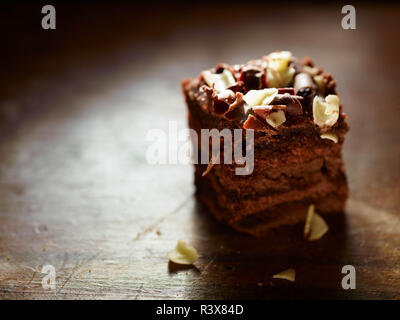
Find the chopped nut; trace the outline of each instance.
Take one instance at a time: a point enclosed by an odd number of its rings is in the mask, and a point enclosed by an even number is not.
[[[314,123],[321,127],[330,127],[334,125],[337,121],[339,117],[339,110],[340,102],[338,96],[334,95],[328,95],[324,101],[320,98],[316,96],[313,101],[313,115]]]
[[[332,133],[324,133],[326,134],[322,134],[319,136],[323,139],[327,139],[331,140],[335,143],[338,143],[338,136],[336,134]]]
[[[310,241],[312,241],[320,239],[329,229],[324,219],[319,215],[315,212],[315,208],[314,204],[311,204],[308,209],[306,220],[304,228],[304,238]]]
[[[295,281],[295,277],[296,275],[295,269],[291,268],[289,268],[277,274],[273,275],[273,277],[271,278],[278,279],[282,279],[287,280],[293,282]]]
[[[276,128],[278,127],[286,121],[286,119],[284,111],[280,110],[277,111],[272,113],[266,117],[266,122],[273,127]]]
[[[228,87],[234,85],[236,82],[232,74],[229,70],[225,69],[220,73],[212,73],[211,71],[207,70],[202,72],[202,75],[207,84],[211,87],[214,85],[215,90],[219,92],[223,91],[224,90]]]
[[[251,90],[243,96],[243,100],[250,106],[268,105],[269,103],[273,101],[275,97],[278,93],[278,90],[275,88],[268,88],[270,89],[252,90]]]
[[[168,256],[169,260],[175,263],[189,265],[194,263],[198,258],[198,254],[195,248],[192,247],[182,240],[178,240],[177,244],[175,249],[168,254]]]

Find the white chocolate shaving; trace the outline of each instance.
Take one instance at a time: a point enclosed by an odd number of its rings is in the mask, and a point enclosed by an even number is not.
[[[324,89],[324,85],[323,76],[321,75],[315,75],[313,78],[314,82],[316,83],[319,90],[319,91],[323,91]]]
[[[329,229],[329,228],[324,219],[319,215],[315,212],[315,208],[314,204],[311,204],[308,209],[306,220],[304,228],[304,238],[310,241],[312,241],[320,239]]]
[[[235,84],[236,82],[232,74],[229,70],[225,69],[224,69],[222,73],[216,74],[218,73],[212,73],[211,71],[207,70],[202,72],[202,75],[207,84],[211,87],[214,85],[214,87],[217,92],[221,92],[225,90],[228,87]]]
[[[250,106],[254,106],[267,105],[273,101],[275,97],[278,93],[278,90],[275,88],[268,88],[270,89],[251,90],[248,92],[243,96],[243,100]]]
[[[290,51],[275,51],[277,52],[273,52],[268,55],[269,67],[270,67],[279,72],[280,72],[287,69],[290,61],[293,55]]]
[[[303,70],[311,76],[315,76],[317,75],[319,71],[318,68],[308,66],[304,66],[303,69]]]
[[[276,88],[285,87],[289,85],[292,80],[295,73],[295,69],[289,66],[292,57],[292,53],[289,51],[280,51],[271,53],[267,57],[268,62],[266,70],[268,87],[272,87]]]
[[[328,139],[334,142],[334,143],[338,143],[338,136],[336,134],[332,133],[324,133],[326,134],[322,134],[319,136],[323,139]]]
[[[292,80],[295,73],[295,68],[291,67],[286,70],[279,72],[273,69],[268,68],[267,73],[267,79],[268,87],[280,88],[288,86]]]
[[[286,119],[285,114],[283,110],[278,110],[278,111],[270,113],[266,118],[266,122],[273,127],[276,128],[278,127],[286,121]]]
[[[169,260],[175,263],[189,265],[194,263],[198,258],[198,254],[195,248],[192,247],[182,240],[178,240],[177,244],[175,249],[168,254],[168,256]]]
[[[295,277],[296,275],[295,269],[291,268],[289,268],[277,274],[273,275],[273,277],[271,278],[278,279],[282,279],[287,280],[293,282],[295,281]]]
[[[334,125],[337,121],[339,117],[339,110],[340,102],[338,96],[334,95],[328,95],[324,101],[320,98],[316,96],[313,101],[313,115],[314,123],[321,127],[330,127]]]

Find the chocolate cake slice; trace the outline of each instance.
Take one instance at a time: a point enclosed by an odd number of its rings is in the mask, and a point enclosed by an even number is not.
[[[345,134],[349,129],[336,89],[336,83],[330,74],[315,66],[313,61],[309,58],[298,60],[288,51],[279,51],[241,65],[220,64],[209,70],[203,71],[197,78],[182,80],[182,86],[188,108],[189,127],[197,133],[193,145],[198,154],[211,153],[208,163],[195,163],[195,180],[198,198],[205,203],[212,215],[237,230],[257,236],[265,235],[270,230],[287,225],[294,225],[305,220],[308,206],[313,203],[320,214],[325,215],[343,212],[348,194],[348,188],[342,158],[342,148]],[[233,136],[235,130],[240,129],[243,133],[241,138],[243,151],[249,147],[245,140],[246,134],[252,132],[254,136],[251,147],[254,157],[254,167],[246,174],[237,174],[237,167],[243,167],[242,163],[226,161],[226,154],[222,143],[218,147],[220,162],[217,165],[207,140],[206,151],[202,139],[202,129],[230,130]],[[220,136],[221,143],[224,139]]]

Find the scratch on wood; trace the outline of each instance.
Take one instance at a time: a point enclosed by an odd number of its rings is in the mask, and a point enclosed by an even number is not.
[[[77,277],[81,276],[82,274],[90,272],[92,270],[89,268],[87,269],[80,271],[82,272],[77,273]]]
[[[89,263],[93,260],[98,256],[99,256],[101,252],[99,252],[97,253],[88,259],[84,261],[81,263],[76,264],[69,275],[60,288],[61,289],[58,289],[57,293],[61,293],[61,292],[65,286],[72,278],[75,273],[81,268]]]
[[[208,263],[204,268],[202,271],[203,272],[205,272],[213,262],[216,258],[217,256],[216,254]]]
[[[32,275],[32,276],[28,282],[25,286],[25,287],[31,284],[37,273],[37,271],[34,271]]]
[[[37,270],[34,270],[32,275],[29,281],[25,284],[24,285],[22,289],[22,293],[24,297],[25,296],[25,292],[26,294],[25,289],[28,288],[26,287],[30,285],[38,272]],[[36,269],[38,268],[37,266]]]
[[[153,224],[144,228],[143,230],[138,232],[137,235],[128,243],[133,242],[139,240],[142,236],[153,230],[160,224],[168,218],[173,215],[177,213],[186,205],[188,201],[192,198],[193,194],[190,194],[187,198],[182,201],[175,209],[168,213],[163,217],[158,220]]]
[[[142,292],[143,287],[143,283],[142,283],[138,290],[138,291],[134,299],[134,300],[138,300],[139,296]]]
[[[63,263],[61,267],[60,266],[60,270],[63,270],[65,267],[67,263],[68,259],[68,254],[67,251],[64,255]]]

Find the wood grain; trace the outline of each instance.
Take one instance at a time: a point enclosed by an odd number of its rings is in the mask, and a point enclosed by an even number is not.
[[[292,4],[277,17],[268,6],[215,6],[211,12],[207,6],[175,7],[139,10],[126,4],[72,7],[61,5],[58,9],[57,31],[40,31],[40,9],[34,5],[20,6],[26,19],[14,20],[15,16],[8,13],[2,21],[15,27],[7,36],[8,46],[2,54],[6,72],[1,80],[2,88],[0,113],[0,299],[258,299],[277,298],[400,299],[400,94],[398,90],[399,66],[398,62],[400,7],[393,5],[357,5],[357,29],[345,31],[340,26],[340,5],[299,7]],[[178,120],[181,128],[186,126],[186,113],[179,84],[181,78],[194,76],[201,70],[222,61],[230,63],[243,62],[276,49],[289,49],[299,56],[310,55],[337,79],[339,92],[351,124],[344,151],[351,193],[345,215],[328,221],[331,229],[323,239],[314,243],[302,241],[300,226],[290,233],[284,231],[271,238],[259,240],[233,232],[211,219],[195,198],[191,167],[183,165],[148,166],[145,157],[147,145],[146,134],[150,128],[168,129],[168,120]],[[185,239],[197,248],[200,258],[195,267],[184,268],[168,263],[167,254],[175,246],[177,239]],[[341,267],[349,264],[355,266],[357,273],[357,290],[341,289]],[[57,272],[55,292],[42,289],[41,267],[48,264],[53,265]],[[297,280],[293,283],[271,279],[272,275],[289,267],[296,268]]]

